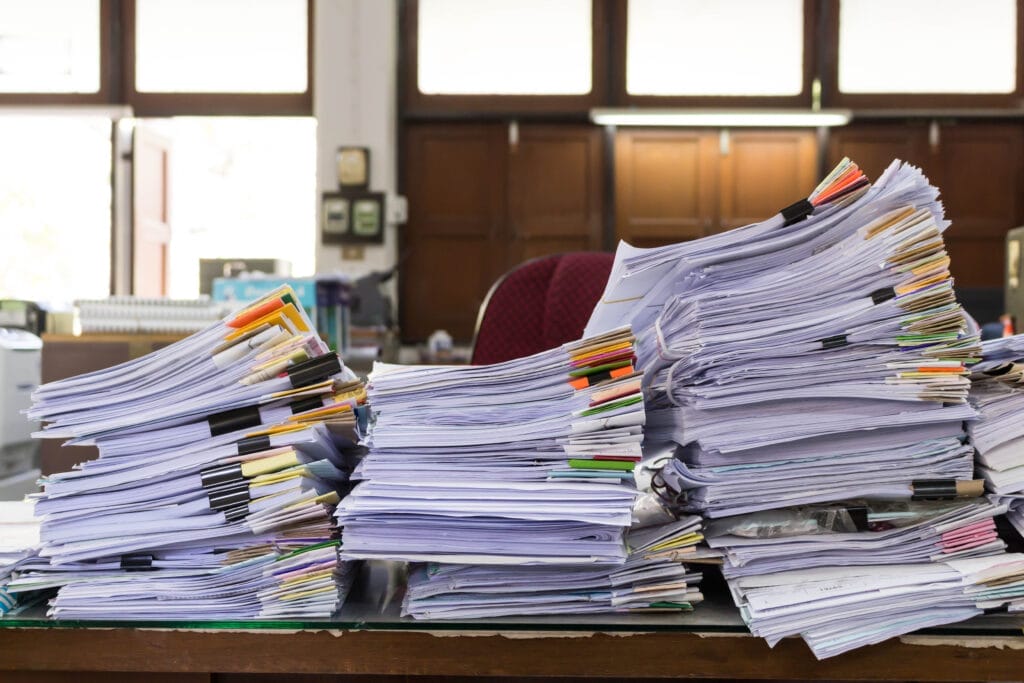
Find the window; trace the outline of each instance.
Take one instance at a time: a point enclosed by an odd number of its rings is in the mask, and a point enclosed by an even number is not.
[[[604,101],[607,65],[606,44],[608,27],[606,14],[614,4],[603,0],[408,0],[402,4],[403,43],[408,46],[403,72],[404,110],[408,114],[454,111],[544,112],[559,111],[584,112]]]
[[[635,0],[628,0],[626,55],[626,91],[630,95],[693,97],[722,96],[798,96],[804,91],[804,4],[801,0]]]
[[[582,95],[591,92],[592,31],[591,0],[420,0],[418,19],[418,84],[420,92],[427,94]]]
[[[315,247],[317,239],[316,188],[316,122],[313,118],[236,117],[182,117],[161,121],[146,121],[142,125],[155,127],[170,143],[170,201],[169,296],[186,298],[199,296],[199,258],[266,258],[288,260],[293,276],[309,276],[315,271]]]
[[[97,93],[100,89],[100,0],[37,0],[31,3],[20,0],[0,0],[0,71],[0,93]]]
[[[967,93],[1010,94],[1017,89],[1017,0],[980,0],[972,2],[957,0],[843,0],[840,4],[838,86],[842,93]]]
[[[1,116],[0,121],[0,145],[4,158],[0,172],[0,296],[65,304],[73,298],[103,297],[109,293],[111,237],[111,125],[109,119],[77,116],[46,117]]]
[[[304,93],[308,85],[307,62],[307,0],[137,0],[135,11],[135,89],[139,92],[210,93]]]

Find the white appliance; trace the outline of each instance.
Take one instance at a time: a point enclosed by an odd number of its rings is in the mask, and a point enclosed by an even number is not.
[[[25,492],[34,488],[34,477],[30,474],[37,465],[38,446],[31,438],[32,432],[38,429],[38,424],[29,422],[22,411],[30,407],[32,393],[41,382],[41,359],[42,339],[26,330],[0,327],[0,499],[20,497]],[[8,484],[15,482],[29,486],[26,491],[10,492]]]

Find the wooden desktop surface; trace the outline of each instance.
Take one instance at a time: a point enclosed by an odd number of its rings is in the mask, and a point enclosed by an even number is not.
[[[253,679],[238,674],[331,674],[364,677],[370,676],[551,677],[763,679],[904,681],[1019,680],[1024,676],[1024,638],[916,636],[888,641],[818,663],[801,640],[787,638],[772,651],[761,639],[739,634],[663,633],[596,633],[550,634],[474,632],[469,634],[414,631],[206,631],[135,629],[13,628],[0,630],[0,681],[21,680],[25,672],[48,672],[46,680],[65,680],[61,672],[156,672],[182,674],[160,680],[198,681],[203,680],[243,681]],[[67,680],[93,680],[69,674]]]

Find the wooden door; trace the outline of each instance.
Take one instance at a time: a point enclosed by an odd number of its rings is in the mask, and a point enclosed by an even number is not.
[[[509,244],[507,268],[511,268],[528,259],[561,252],[599,250],[603,248],[602,229],[604,188],[603,183],[603,138],[599,128],[591,126],[572,126],[520,124],[517,141],[514,135],[510,145],[508,183],[509,212],[507,229]]]
[[[169,245],[171,236],[170,195],[170,141],[140,123],[134,128],[132,154],[132,292],[136,296],[152,297],[166,296],[168,289]]]
[[[817,184],[817,139],[814,131],[797,129],[782,131],[725,131],[721,132],[718,230],[726,230],[765,220],[792,203],[809,195]]]
[[[716,223],[716,204],[718,172],[718,135],[706,131],[625,129],[616,132],[614,172],[615,176],[616,233],[619,238],[637,246],[649,247],[700,237],[708,233]]]
[[[830,129],[827,159],[829,170],[835,166],[843,157],[847,157],[859,165],[870,180],[875,181],[895,158],[920,166],[934,184],[938,178],[932,177],[936,171],[928,145],[928,124],[924,122],[901,123],[877,123],[855,124],[846,127]]]
[[[400,275],[400,313],[402,336],[406,341],[424,341],[435,329],[446,329],[457,341],[470,341],[478,309],[491,284],[504,269],[507,259],[503,235],[506,178],[507,130],[503,124],[455,124],[408,124],[404,131],[403,187],[408,198],[409,216],[403,231],[402,251],[405,258]]]
[[[946,234],[947,248],[951,257],[951,268],[959,288],[978,288],[1001,289],[1004,284],[1003,266],[1006,232],[1024,222],[1021,197],[1022,179],[1022,129],[1017,123],[959,123],[941,126],[936,145],[934,166],[938,171],[936,180],[947,214],[952,223]]]

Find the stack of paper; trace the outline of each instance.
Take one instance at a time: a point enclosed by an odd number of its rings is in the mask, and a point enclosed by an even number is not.
[[[968,426],[972,444],[977,451],[978,471],[984,478],[989,489],[998,494],[1019,494],[1024,492],[1024,334],[987,341],[983,345],[983,360],[972,368],[970,400],[978,412],[978,419]]]
[[[42,519],[39,558],[21,567],[9,587],[14,592],[61,587],[50,608],[53,616],[101,618],[302,618],[331,615],[344,599],[350,568],[340,561],[333,510],[345,491],[359,451],[360,432],[356,412],[366,395],[359,381],[321,341],[289,289],[282,289],[179,343],[118,367],[46,385],[37,390],[31,416],[49,423],[40,436],[60,435],[97,446],[101,457],[71,471],[46,477],[34,511]]]
[[[631,530],[627,535],[629,557],[625,563],[616,565],[510,566],[450,564],[446,565],[433,563],[419,566],[412,571],[403,605],[403,613],[418,619],[455,618],[461,619],[548,614],[572,614],[596,612],[640,612],[687,611],[704,598],[697,588],[702,574],[690,571],[681,561],[696,557],[696,545],[702,538],[700,517],[689,516],[668,525]]]
[[[994,503],[983,497],[962,501],[865,501],[844,505],[819,505],[762,512],[709,521],[705,532],[710,547],[722,550],[724,560],[723,573],[729,578],[832,565],[881,565],[954,560],[1003,552],[1007,545],[997,536],[994,517],[1006,512],[1006,505]]]
[[[404,610],[416,618],[463,618],[505,615],[555,614],[644,609],[687,610],[701,597],[695,586],[699,578],[680,563],[699,554],[694,548],[702,538],[697,516],[675,521],[636,488],[645,418],[640,378],[634,367],[634,340],[628,328],[619,328],[533,356],[485,367],[416,367],[376,366],[367,387],[375,421],[367,440],[370,450],[353,475],[364,480],[338,506],[337,516],[344,529],[346,559],[373,558],[433,563],[413,570]],[[633,523],[635,518],[646,526],[631,533],[628,547],[623,536]]]
[[[977,338],[967,336],[964,315],[954,296],[941,231],[945,225],[934,189],[915,168],[892,166],[876,187],[863,186],[823,212],[789,227],[777,226],[779,234],[693,260],[693,269],[683,277],[650,328],[639,333],[638,356],[649,376],[644,381],[665,411],[652,414],[652,432],[658,429],[685,447],[663,475],[672,487],[686,492],[690,507],[711,517],[854,497],[910,497],[915,479],[967,480],[972,476],[971,448],[963,443],[962,421],[975,415],[966,400],[969,383],[965,366],[979,346]],[[861,178],[853,166],[836,173],[840,185],[846,176]],[[811,198],[833,193],[827,183]]]
[[[743,577],[729,581],[733,596],[752,632],[774,645],[784,637],[799,634],[820,659],[916,630],[964,620],[980,614],[985,610],[1024,598],[1024,554],[1001,554],[991,556],[929,564],[896,564],[880,566],[812,568]]]
[[[623,532],[631,523],[631,510],[637,495],[632,472],[641,457],[642,428],[645,417],[639,377],[633,370],[633,339],[627,327],[514,361],[479,367],[375,365],[367,390],[375,421],[366,443],[371,449],[354,476],[364,479],[337,508],[338,519],[345,531],[345,557],[482,564],[613,563],[626,560]]]
[[[31,595],[19,597],[8,590],[12,574],[26,565],[37,554],[39,545],[39,521],[34,515],[32,502],[27,501],[0,501],[0,616],[16,612],[35,601]]]
[[[959,574],[939,562],[1001,557],[1005,546],[996,536],[992,517],[1006,510],[1006,502],[978,499],[983,487],[973,480],[973,450],[962,425],[977,415],[968,402],[968,366],[977,359],[981,345],[955,298],[942,234],[947,226],[937,192],[917,169],[895,161],[872,186],[855,165],[845,160],[811,195],[766,221],[701,240],[650,250],[620,247],[607,289],[588,326],[588,334],[627,322],[634,326],[649,415],[646,439],[677,444],[675,455],[656,476],[655,486],[670,504],[708,517],[709,545],[723,553],[723,568],[750,627],[772,640],[800,632],[821,657],[925,625],[958,620],[979,612],[973,600],[963,596]],[[943,602],[903,603],[892,613],[884,599],[874,603],[875,579],[892,570],[904,584],[928,593],[931,573],[944,573],[951,585],[937,594],[961,596],[957,609],[942,611]],[[847,613],[824,597],[833,583],[853,596]],[[820,596],[805,597],[803,583],[823,576]],[[754,588],[770,594],[770,603],[749,602]],[[930,506],[915,500],[943,500]]]

